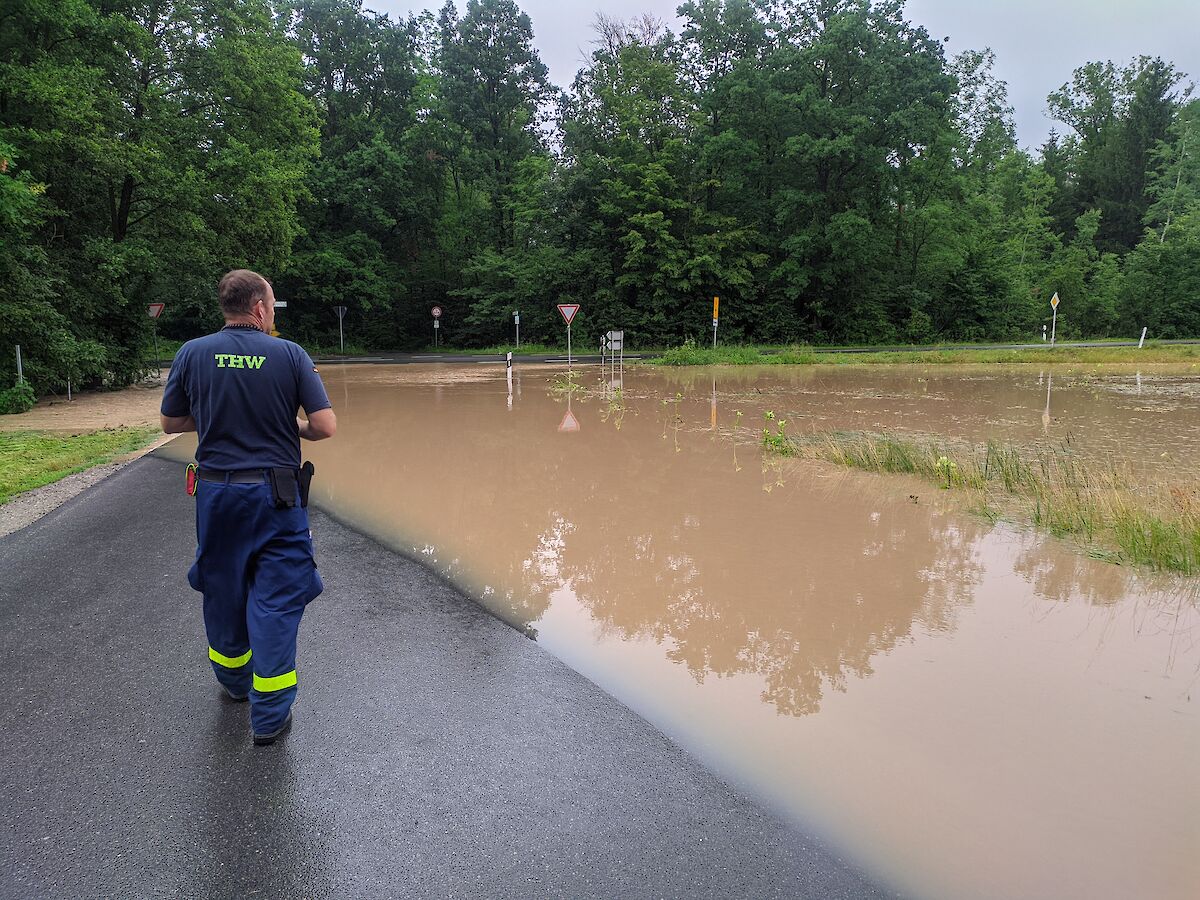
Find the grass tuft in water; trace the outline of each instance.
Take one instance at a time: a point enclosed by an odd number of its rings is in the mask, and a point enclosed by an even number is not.
[[[1200,575],[1200,483],[1168,484],[1140,479],[1128,463],[1079,457],[1069,446],[1031,451],[989,443],[983,446],[949,447],[932,440],[917,440],[890,435],[838,432],[797,439],[787,438],[787,454],[819,459],[867,471],[905,474],[925,478],[946,489],[972,493],[973,508],[992,521],[1002,517],[1029,523],[1059,537],[1076,540],[1095,558],[1188,575]],[[775,437],[764,431],[763,448],[775,450]]]

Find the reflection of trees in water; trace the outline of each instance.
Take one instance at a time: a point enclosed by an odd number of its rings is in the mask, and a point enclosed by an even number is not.
[[[891,505],[877,509],[843,494],[841,506],[813,491],[755,498],[739,508],[719,497],[703,503],[669,492],[678,479],[647,479],[642,488],[649,495],[634,508],[621,505],[612,490],[581,476],[581,512],[573,518],[561,508],[539,532],[534,550],[524,554],[523,579],[527,606],[567,583],[602,631],[619,639],[652,639],[700,683],[712,675],[754,674],[766,680],[762,698],[788,715],[816,712],[826,689],[844,690],[848,679],[872,674],[871,659],[908,639],[916,622],[930,630],[952,630],[956,606],[967,600],[981,569],[974,555],[975,534],[924,508]],[[699,458],[685,453],[675,458],[682,467],[696,466]],[[684,473],[684,483],[704,485],[703,473]]]
[[[1097,606],[1112,606],[1127,596],[1132,588],[1132,574],[1126,569],[1090,558],[1077,548],[1065,546],[1055,548],[1053,540],[1041,534],[1029,532],[1014,532],[1014,539],[1018,541],[1020,547],[1013,564],[1013,570],[1028,582],[1040,597],[1057,602],[1081,600]]]

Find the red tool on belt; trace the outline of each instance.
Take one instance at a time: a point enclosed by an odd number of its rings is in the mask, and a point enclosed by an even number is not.
[[[186,491],[188,495],[194,497],[197,491],[198,483],[197,468],[195,464],[189,464],[186,468]]]

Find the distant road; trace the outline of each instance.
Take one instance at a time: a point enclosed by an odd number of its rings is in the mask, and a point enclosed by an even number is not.
[[[1053,345],[1046,342],[955,345],[901,345],[866,347],[814,347],[810,349],[817,353],[861,353],[922,352],[969,350],[1034,350],[1043,349],[1050,352],[1056,349],[1071,348],[1107,348],[1138,347],[1138,341],[1093,341],[1091,342],[1059,342]],[[1200,345],[1200,339],[1154,340],[1151,345]]]
[[[814,353],[886,353],[973,350],[1044,350],[1050,353],[1057,349],[1070,348],[1104,348],[1137,347],[1138,341],[1112,342],[1095,341],[1091,342],[1060,342],[1054,345],[1045,342],[1029,343],[1002,343],[978,345],[897,345],[866,347],[811,347]],[[408,364],[431,363],[454,364],[496,364],[505,362],[504,355],[403,353],[353,357],[347,356],[330,356],[317,359],[318,364]],[[513,364],[554,364],[567,362],[565,354],[514,355]],[[1155,340],[1154,345],[1200,345],[1200,339]],[[600,364],[601,358],[598,354],[572,356],[573,362],[584,364]],[[625,362],[638,361],[646,357],[626,354]],[[776,351],[763,351],[768,355]]]
[[[360,357],[336,356],[323,357],[315,360],[318,364],[417,364],[423,363],[464,364],[476,363],[493,365],[505,363],[505,356],[498,354],[417,354],[398,353],[394,354],[380,354]],[[567,363],[566,354],[514,355],[513,364],[542,364]],[[601,358],[597,353],[592,355],[572,356],[572,362],[581,364],[599,364]],[[644,357],[625,355],[625,362],[640,360]]]

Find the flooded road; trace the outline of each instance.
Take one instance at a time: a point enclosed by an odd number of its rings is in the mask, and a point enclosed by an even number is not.
[[[724,776],[838,845],[863,866],[910,894],[929,897],[1196,897],[1200,891],[1200,718],[1193,696],[1200,680],[1200,613],[1194,593],[1084,556],[1038,534],[982,523],[928,483],[845,471],[812,462],[763,457],[756,437],[767,409],[802,429],[900,430],[1023,443],[1069,439],[1089,453],[1136,452],[1142,462],[1164,459],[1194,471],[1200,449],[1200,374],[1070,372],[899,368],[687,371],[626,370],[622,398],[567,396],[548,369],[520,368],[510,395],[502,366],[322,367],[341,425],[335,441],[306,447],[319,472],[313,490],[322,506],[399,550],[420,558],[653,722]]]

